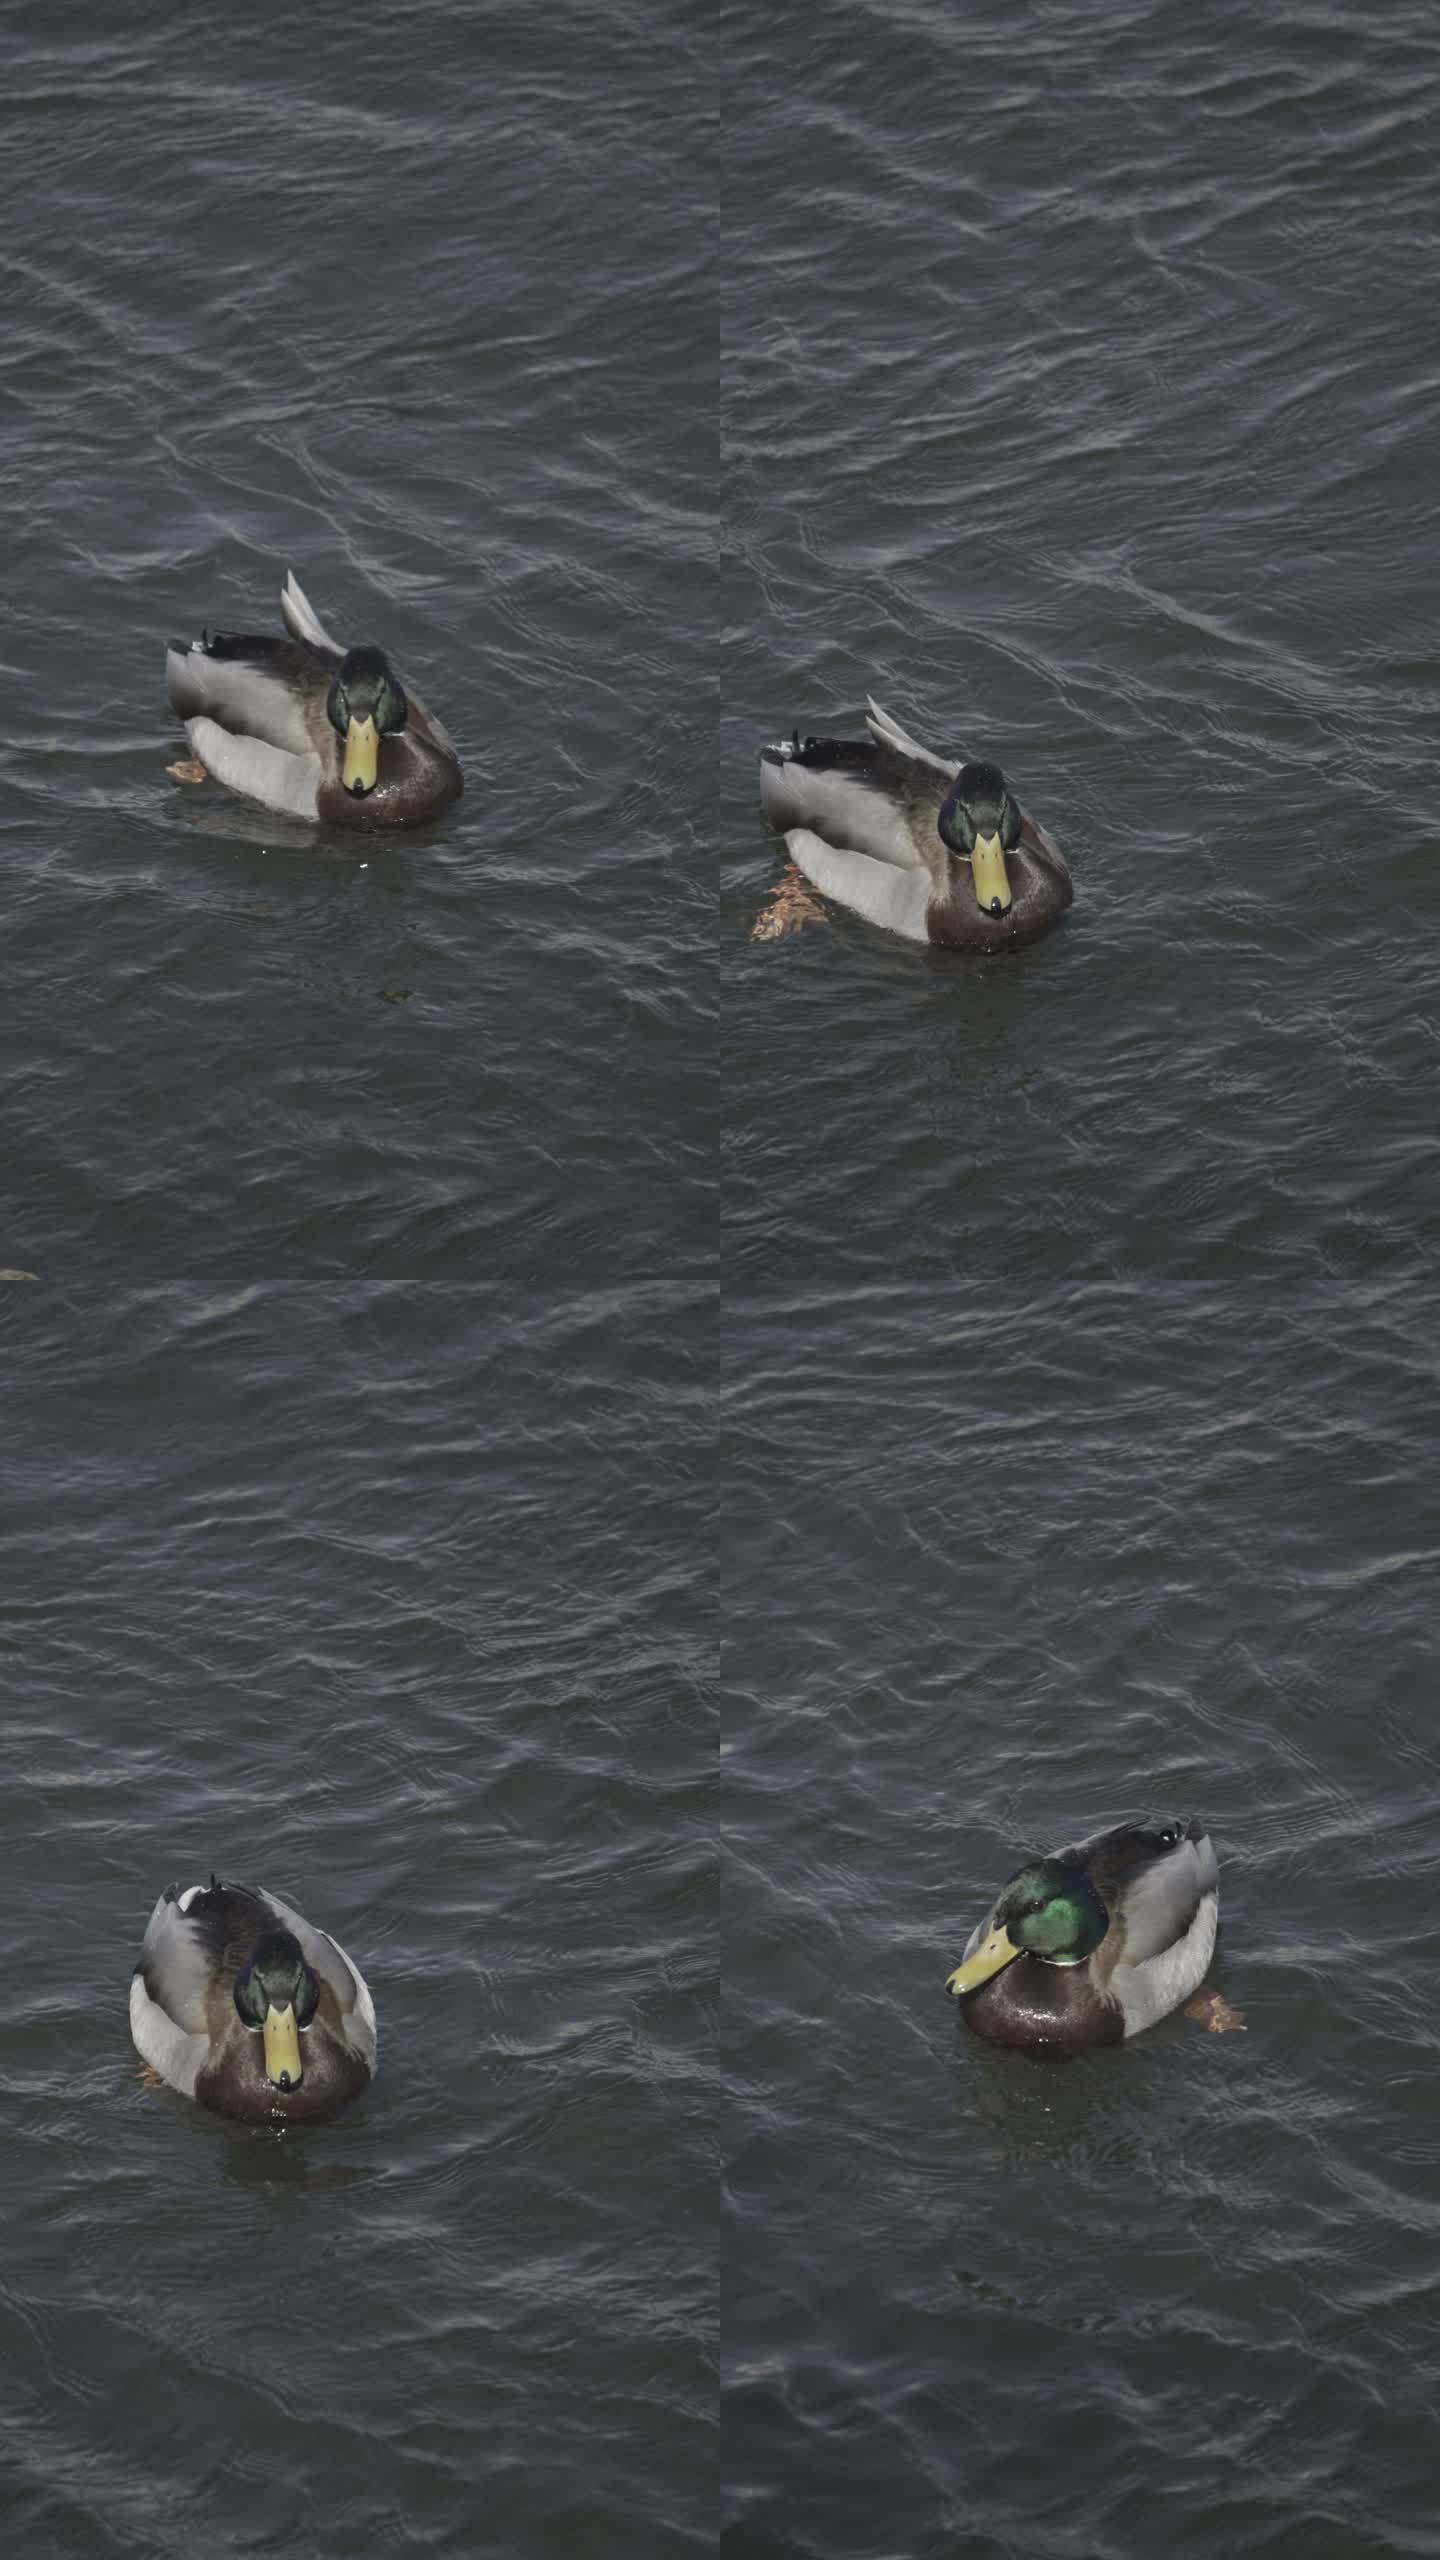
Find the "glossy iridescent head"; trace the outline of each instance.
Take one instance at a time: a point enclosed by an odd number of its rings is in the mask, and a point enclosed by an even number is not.
[[[235,1981],[233,1997],[238,2014],[248,2030],[263,2033],[266,2076],[282,2090],[300,2086],[303,2074],[298,2032],[313,2021],[319,2002],[319,1984],[305,1961],[299,1942],[290,1931],[278,1930],[262,1935]]]
[[[1009,1880],[994,1909],[991,1928],[980,1944],[949,1977],[946,1988],[958,1998],[969,1994],[1020,1955],[1028,1953],[1052,1965],[1071,1966],[1083,1963],[1100,1944],[1109,1927],[1109,1915],[1096,1889],[1082,1869],[1053,1859],[1038,1859]]]
[[[342,783],[357,799],[366,796],[376,785],[380,736],[401,732],[408,718],[408,699],[380,649],[363,645],[347,652],[331,681],[326,705],[329,722],[345,743]]]
[[[963,766],[940,810],[937,822],[940,837],[950,851],[970,861],[976,901],[983,911],[997,917],[1007,913],[1013,901],[1004,856],[1019,845],[1023,821],[999,767],[981,761]]]

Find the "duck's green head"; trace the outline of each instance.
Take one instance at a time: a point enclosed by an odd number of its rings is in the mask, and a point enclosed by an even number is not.
[[[1004,855],[1014,850],[1020,841],[1022,817],[999,768],[987,762],[967,763],[959,773],[938,815],[938,830],[947,848],[971,862],[975,898],[982,911],[997,917],[1005,915],[1013,904]]]
[[[959,1998],[973,1991],[1021,1954],[1030,1953],[1048,1963],[1066,1966],[1082,1964],[1100,1944],[1109,1926],[1108,1913],[1095,1887],[1081,1869],[1046,1858],[1026,1867],[1010,1880],[995,1907],[993,1927],[980,1945],[948,1978],[946,1989]]]
[[[360,799],[376,787],[380,736],[401,732],[408,718],[408,699],[380,649],[363,645],[347,652],[332,680],[327,699],[327,718],[345,743],[341,778],[346,789]]]
[[[266,2075],[280,2089],[299,2087],[303,2074],[298,2032],[313,2020],[319,2001],[319,1983],[308,1967],[297,1939],[289,1931],[274,1931],[260,1937],[234,1985],[234,2004],[246,2028],[263,2033]]]

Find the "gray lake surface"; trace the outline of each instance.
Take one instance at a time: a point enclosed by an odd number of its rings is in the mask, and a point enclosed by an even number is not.
[[[4,1463],[0,1467],[3,2263],[0,2267],[0,2542],[9,2560],[396,2560],[400,2554],[674,2560],[713,2547],[716,2473],[713,1439],[718,1095],[711,875],[716,471],[713,100],[703,28],[678,7],[388,6],[326,18],[262,0],[241,12],[12,10],[0,122],[0,503],[5,527],[4,1004],[0,1011]],[[413,837],[330,834],[166,777],[184,742],[163,697],[164,641],[219,627],[274,631],[287,566],[343,637],[379,641],[456,736],[466,797]],[[142,2086],[126,2023],[129,1976],[155,1896],[212,1872],[270,1885],[340,1937],[369,1977],[381,2033],[375,2083],[334,2122],[277,2138]]]
[[[0,116],[0,499],[6,529],[1,1572],[6,2244],[0,2269],[0,2544],[23,2560],[683,2559],[716,2541],[717,2167],[723,2163],[726,2560],[1373,2560],[1440,2552],[1434,1672],[1440,1138],[1434,676],[1440,37],[1428,8],[826,0],[805,16],[675,1],[184,14],[14,11]],[[1072,859],[1077,903],[1049,940],[994,963],[906,947],[835,909],[778,942],[751,939],[782,866],[756,810],[755,750],[790,729],[854,731],[868,691],[937,746],[994,756]],[[1223,2035],[1176,2016],[1128,2048],[1049,2067],[967,2038],[942,1988],[970,1926],[1021,1852],[1139,1810],[1205,1816],[1221,1854]],[[466,797],[414,837],[342,837],[176,781],[162,646],[206,627],[272,629],[287,567],[344,636],[380,641],[456,735]],[[333,2124],[258,2135],[142,2084],[126,2028],[127,1979],[156,1893],[215,1871],[271,1885],[342,1938],[375,1990],[380,2072]]]
[[[723,246],[724,1460],[727,2553],[744,2560],[1345,2560],[1440,2551],[1433,2425],[1440,2361],[1435,1669],[1440,1029],[1428,955],[1440,925],[1434,659],[1440,43],[1425,8],[845,3],[806,21],[729,10]],[[1053,938],[996,962],[912,949],[839,912],[777,943],[749,939],[780,864],[755,811],[755,747],[792,730],[854,734],[868,690],[936,746],[995,757],[1071,856],[1077,903]],[[1246,2031],[1211,2035],[1178,2016],[1129,2047],[1049,2068],[968,2038],[942,1990],[970,1927],[1022,1853],[1141,1809],[1204,1815],[1222,1859],[1221,1985]]]
[[[0,194],[0,481],[11,605],[0,842],[9,880],[0,1087],[8,1261],[55,1280],[172,1276],[584,1282],[713,1273],[716,1074],[709,791],[717,684],[713,630],[715,201],[699,40],[680,9],[382,5],[320,43],[279,0],[187,19],[143,4],[52,26],[34,9],[9,47]],[[466,797],[431,828],[372,839],[307,826],[165,773],[185,743],[163,694],[163,643],[214,628],[274,631],[287,566],[343,640],[378,640],[454,734]]]

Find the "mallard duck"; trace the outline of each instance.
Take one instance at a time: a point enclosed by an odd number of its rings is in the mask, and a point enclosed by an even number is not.
[[[868,742],[801,737],[763,749],[760,760],[761,805],[801,871],[819,890],[877,924],[919,942],[987,951],[1012,948],[1037,939],[1072,904],[1073,890],[1066,860],[1044,831],[1022,812],[997,765],[948,761],[917,744],[872,698],[867,707]]]
[[[346,650],[327,633],[292,574],[288,573],[280,600],[288,640],[223,633],[168,644],[166,666],[168,697],[184,723],[194,756],[216,780],[272,809],[348,828],[374,830],[414,825],[432,818],[462,794],[463,780],[453,745],[440,723],[401,685],[382,652],[369,644]]]
[[[130,1988],[132,2039],[143,2058],[171,2087],[226,2116],[278,2126],[310,2121],[329,2113],[364,2087],[375,2069],[377,2038],[373,2002],[363,1976],[337,1943],[273,1893],[212,1878],[209,1885],[168,1886],[151,1914]]]
[[[976,2034],[1004,2045],[1079,2047],[1120,2041],[1156,2023],[1195,1993],[1211,1961],[1218,1925],[1218,1865],[1211,1841],[1198,1820],[1124,1824],[1028,1864],[1012,1877],[970,1938],[946,1989],[962,2001],[962,2016]]]

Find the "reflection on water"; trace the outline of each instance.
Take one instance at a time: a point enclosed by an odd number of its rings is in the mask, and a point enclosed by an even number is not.
[[[316,2148],[307,2132],[277,2132],[256,2128],[244,2135],[230,2134],[225,2143],[223,2173],[227,2181],[240,2186],[281,2187],[342,2187],[359,2183],[375,2184],[375,2170],[316,2155]]]
[[[1225,14],[1048,10],[1029,27],[898,4],[848,13],[799,79],[783,34],[732,12],[723,394],[730,521],[722,772],[728,971],[727,1397],[728,1779],[727,2039],[734,2077],[727,2487],[739,2550],[844,2560],[899,2553],[1401,2553],[1429,2546],[1436,2137],[1423,2109],[1425,1807],[1435,1753],[1428,1609],[1435,1245],[1430,883],[1416,873],[1433,767],[1433,597],[1421,283],[1413,242],[1432,227],[1440,75],[1418,5],[1389,20],[1383,50],[1357,7],[1250,32],[1240,68]],[[771,944],[748,938],[777,861],[756,809],[754,750],[771,735],[850,722],[871,689],[952,750],[994,754],[1073,859],[1077,899],[1061,935],[994,965],[908,950],[846,915]],[[1205,1813],[1222,1851],[1223,1987],[1248,2032],[1216,2035],[1178,2017],[1126,2047],[1053,2068],[985,2049],[947,2011],[943,1975],[1020,1843],[1072,1837],[1158,1798]],[[1344,847],[1369,845],[1362,896]]]

